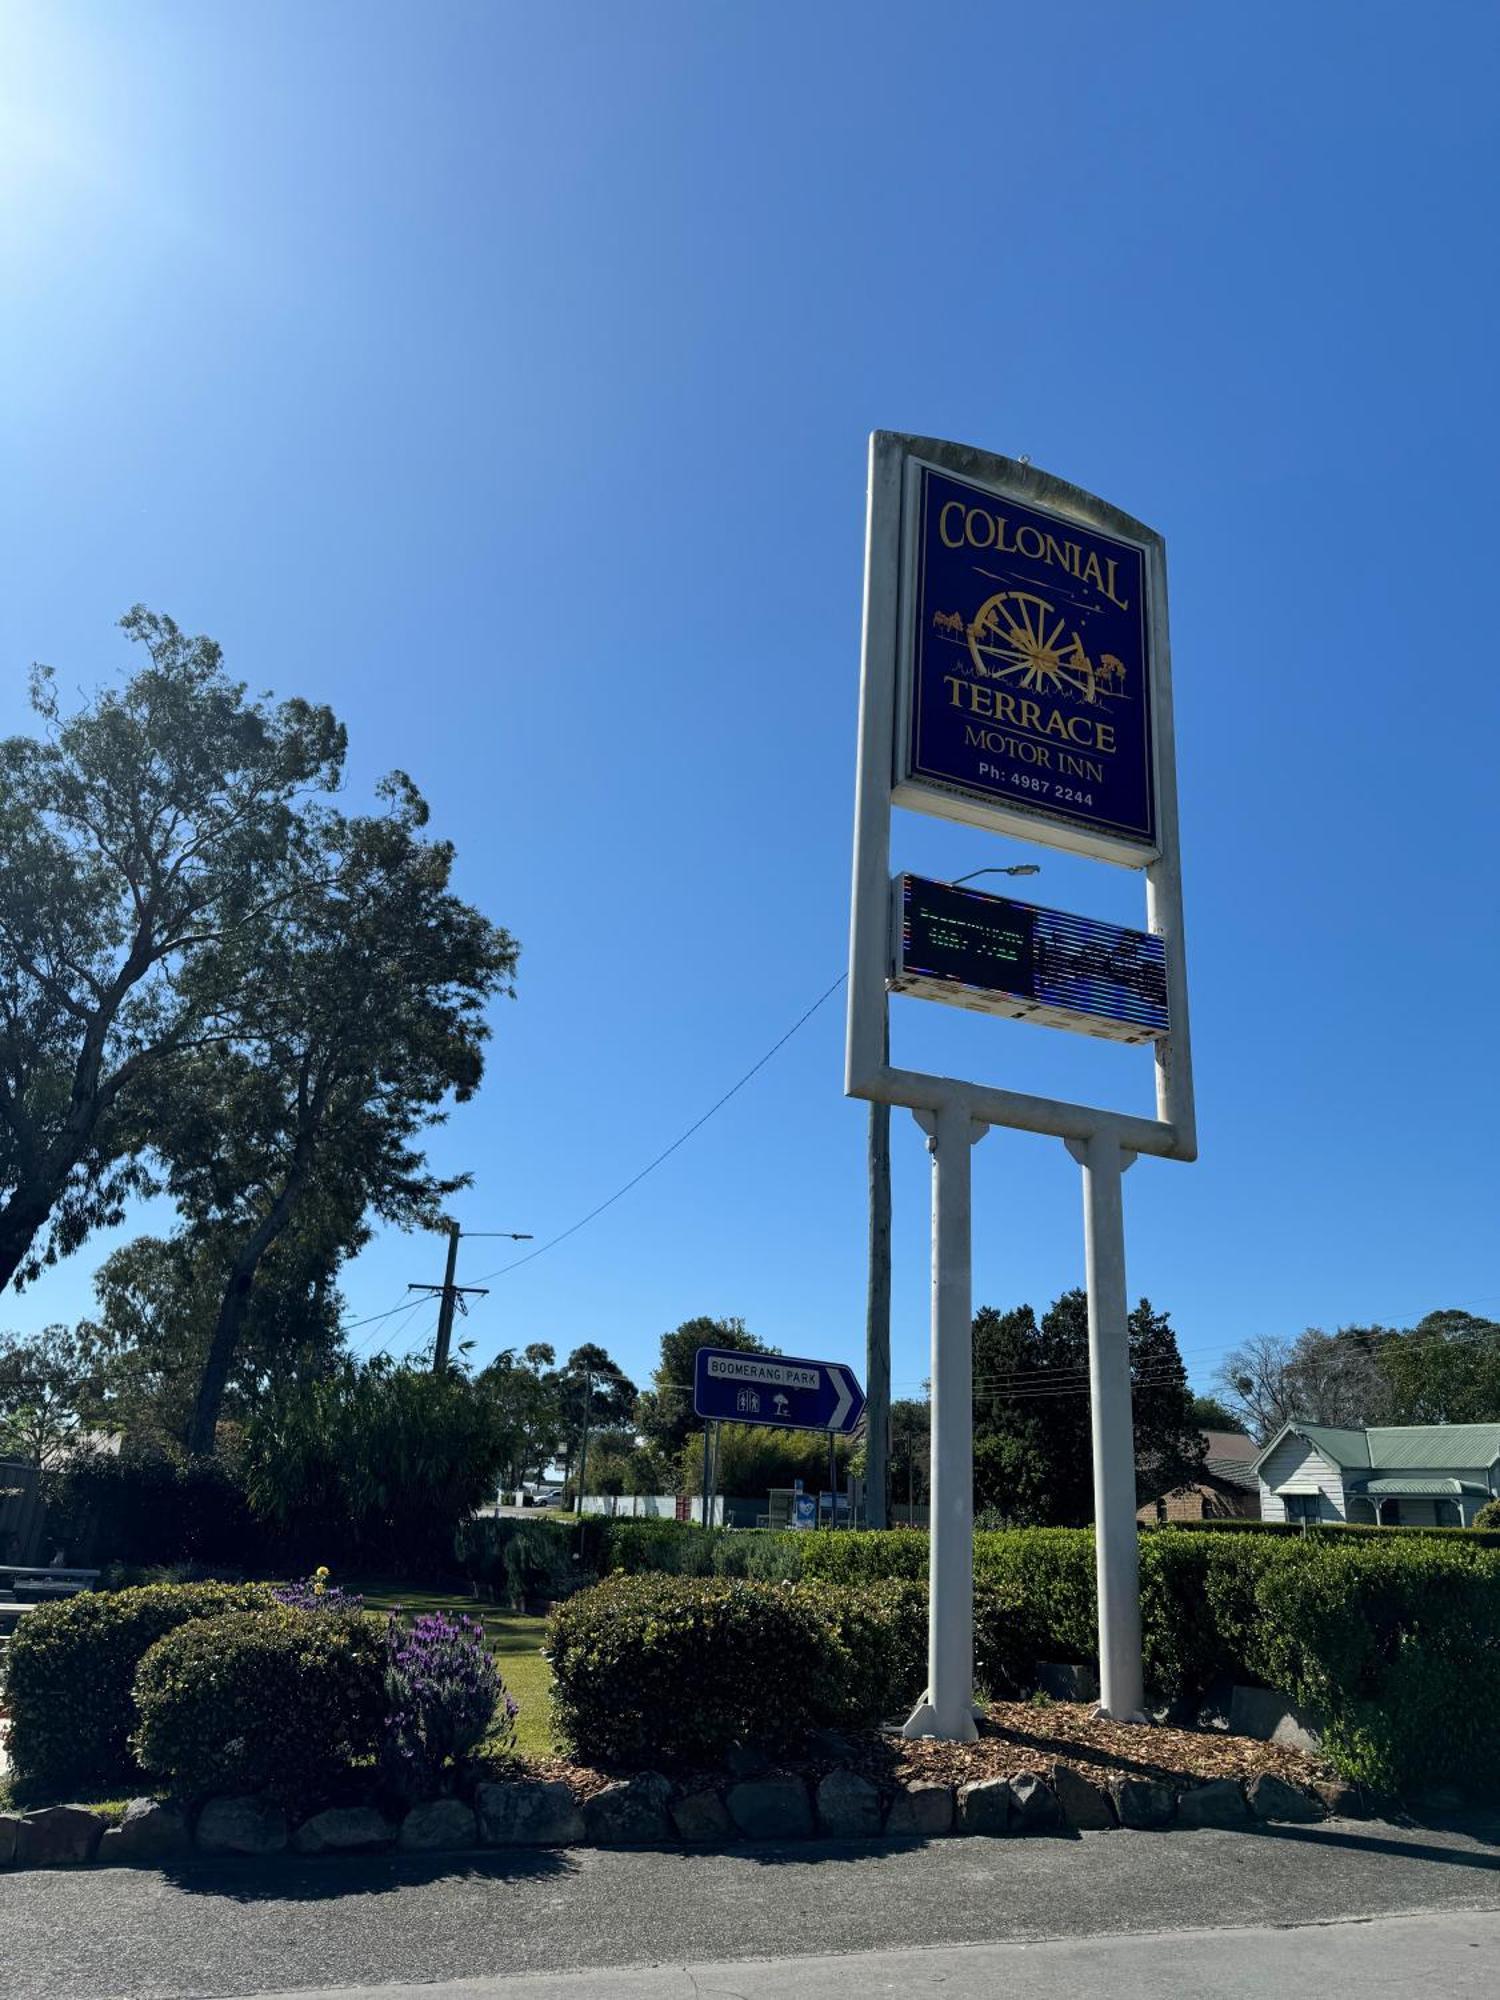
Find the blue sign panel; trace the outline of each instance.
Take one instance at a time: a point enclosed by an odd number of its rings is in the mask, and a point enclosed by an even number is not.
[[[949,884],[903,874],[898,883],[899,923],[892,989],[1126,1042],[1140,1042],[1165,1036],[1169,1029],[1164,942],[1158,936]]]
[[[847,1435],[855,1430],[865,1405],[865,1397],[851,1370],[841,1364],[704,1347],[697,1350],[695,1369],[695,1412],[702,1418],[772,1426],[836,1432]]]
[[[917,495],[915,609],[904,781],[954,794],[980,806],[1078,825],[1119,842],[1155,848],[1156,825],[1145,557],[1141,548],[1033,506],[1025,506],[936,470],[923,468]]]

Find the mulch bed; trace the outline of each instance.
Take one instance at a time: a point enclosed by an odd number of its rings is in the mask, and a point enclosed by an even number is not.
[[[1166,1780],[1180,1790],[1192,1783],[1224,1778],[1245,1780],[1269,1771],[1302,1788],[1335,1775],[1328,1761],[1281,1745],[1219,1731],[1122,1724],[1093,1717],[1086,1703],[1057,1703],[1041,1708],[1026,1702],[991,1703],[977,1743],[966,1745],[885,1736],[861,1746],[872,1759],[856,1766],[871,1776],[888,1776],[899,1783],[926,1780],[958,1784],[980,1778],[1013,1777],[1027,1770],[1043,1776],[1052,1764],[1065,1764],[1096,1783],[1119,1776]]]
[[[1067,1765],[1097,1784],[1119,1776],[1163,1780],[1178,1789],[1220,1778],[1247,1780],[1268,1771],[1303,1789],[1336,1775],[1328,1761],[1284,1746],[1215,1730],[1126,1725],[1092,1717],[1089,1704],[1057,1702],[1041,1708],[1028,1702],[991,1703],[976,1743],[967,1745],[929,1740],[908,1741],[892,1731],[849,1738],[847,1755],[819,1754],[779,1761],[777,1768],[799,1772],[814,1782],[836,1767],[854,1769],[889,1788],[925,1780],[954,1785],[1029,1772],[1045,1777],[1053,1765]],[[628,1773],[574,1764],[563,1758],[525,1759],[526,1775],[567,1781],[581,1799],[590,1797]],[[685,1788],[726,1781],[723,1769],[678,1775]]]

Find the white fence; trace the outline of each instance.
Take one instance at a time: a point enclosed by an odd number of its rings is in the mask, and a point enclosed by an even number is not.
[[[623,1495],[583,1494],[581,1512],[618,1518],[675,1519],[677,1502],[675,1495]],[[702,1502],[700,1498],[693,1501],[693,1520],[701,1520]]]

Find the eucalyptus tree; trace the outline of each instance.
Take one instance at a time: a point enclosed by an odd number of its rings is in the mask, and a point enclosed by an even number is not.
[[[295,886],[268,920],[227,933],[187,976],[189,1004],[199,1007],[218,1035],[179,1063],[151,1106],[156,1148],[164,1157],[166,1183],[192,1229],[211,1232],[225,1248],[225,1277],[187,1435],[189,1450],[208,1453],[259,1270],[274,1245],[321,1204],[334,1206],[350,1231],[364,1228],[367,1214],[405,1226],[437,1227],[444,1201],[468,1176],[439,1177],[428,1168],[419,1138],[479,1087],[491,997],[512,991],[516,941],[451,891],[453,848],[423,835],[428,809],[409,779],[397,773],[382,783],[383,813],[352,818],[322,807],[304,816],[308,839]]]
[[[182,1438],[192,1414],[234,1247],[212,1231],[184,1229],[167,1238],[143,1234],[111,1253],[94,1273],[95,1310],[76,1330],[95,1377],[95,1422],[136,1442],[166,1443]],[[223,1414],[242,1420],[287,1381],[327,1374],[346,1350],[340,1322],[344,1306],[335,1275],[337,1260],[359,1237],[332,1244],[316,1206],[271,1248],[258,1272],[227,1387]]]
[[[126,1200],[151,1184],[144,1156],[151,1137],[137,1094],[171,1062],[205,1049],[221,1031],[211,965],[234,966],[233,942],[252,931],[263,936],[306,861],[307,795],[337,788],[346,736],[328,708],[293,699],[272,707],[226,675],[219,646],[138,605],[120,623],[148,660],[127,679],[64,715],[52,669],[33,668],[30,697],[44,734],[0,741],[0,1286],[34,1276],[44,1264],[75,1249],[94,1227],[120,1221]]]

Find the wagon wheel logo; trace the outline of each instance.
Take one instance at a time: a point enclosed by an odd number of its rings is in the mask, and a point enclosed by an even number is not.
[[[1006,681],[1017,687],[1057,695],[1072,693],[1093,704],[1099,697],[1095,668],[1076,630],[1068,631],[1065,617],[1040,596],[1024,591],[1003,591],[987,599],[969,624],[967,634],[970,653],[981,677]]]

